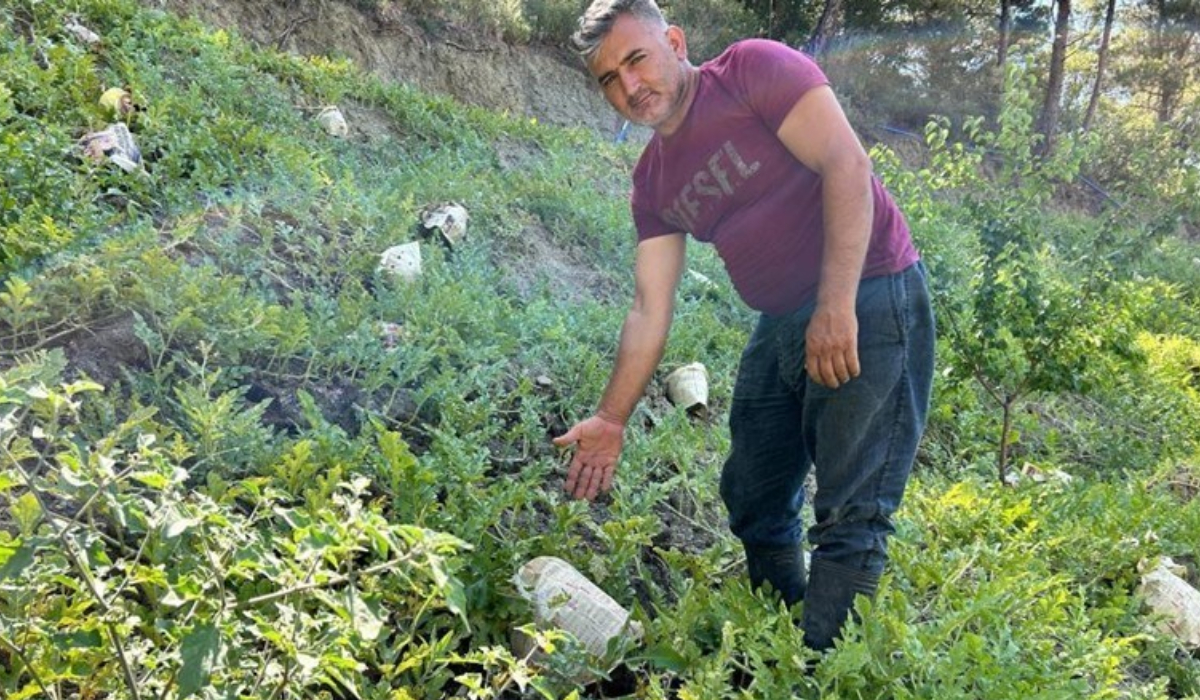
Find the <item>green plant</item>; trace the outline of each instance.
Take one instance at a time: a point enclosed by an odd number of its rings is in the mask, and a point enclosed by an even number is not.
[[[716,0],[675,0],[665,7],[664,11],[669,21],[682,27],[686,32],[688,39],[689,58],[696,64],[715,57],[733,42],[748,37],[762,34],[763,27],[754,15],[741,3],[729,3]]]
[[[565,457],[548,440],[593,406],[611,369],[615,338],[630,298],[633,239],[626,195],[632,156],[585,133],[478,110],[363,74],[349,62],[284,54],[129,0],[11,1],[0,12],[0,222],[11,246],[0,301],[0,691],[10,697],[169,697],[208,692],[241,697],[498,698],[590,696],[576,674],[624,664],[601,692],[632,697],[1177,697],[1200,691],[1200,668],[1148,622],[1135,593],[1142,559],[1197,551],[1200,519],[1190,468],[1200,450],[1192,369],[1198,335],[1196,246],[1134,212],[1061,211],[1049,195],[1088,151],[1065,149],[1063,161],[1036,162],[1019,93],[996,132],[973,127],[973,142],[952,142],[949,120],[928,125],[929,159],[917,169],[879,148],[875,164],[904,209],[932,275],[942,329],[930,430],[895,535],[884,589],[834,652],[818,660],[802,650],[793,612],[746,588],[740,545],[728,534],[717,491],[737,357],[755,316],[737,300],[712,249],[692,247],[684,280],[663,370],[699,359],[711,370],[709,416],[693,418],[669,405],[656,378],[633,417],[615,492],[595,504],[568,500],[561,489]],[[528,627],[532,612],[510,583],[519,565],[540,554],[565,557],[600,584],[646,626],[646,647],[594,660],[561,633],[540,629],[538,658],[503,648],[513,627]],[[71,158],[72,141],[97,118],[95,86],[125,83],[147,104],[132,125],[147,158],[147,178]],[[1006,489],[974,472],[996,455],[998,404],[984,387],[1025,390],[1013,403],[1010,458],[1076,475],[1073,485],[1025,481]],[[335,99],[388,127],[370,139],[327,140],[311,119],[313,107]],[[471,211],[470,236],[453,250],[420,235],[418,216],[425,205],[454,200]],[[488,27],[492,37],[516,5],[422,5],[431,29]],[[405,283],[376,270],[384,248],[419,239],[425,274]],[[69,11],[106,37],[102,49],[86,49],[60,28]],[[734,17],[732,6],[709,2],[672,8]],[[564,24],[580,7],[546,2]],[[520,15],[536,35],[538,23],[526,1]]]
[[[173,693],[185,698],[208,686],[246,694],[320,688],[367,689],[372,684],[361,675],[370,667],[396,683],[406,672],[383,666],[385,656],[420,641],[461,633],[466,622],[445,616],[464,614],[461,584],[452,575],[450,561],[465,545],[457,539],[412,526],[391,524],[368,503],[370,481],[360,477],[335,485],[323,509],[297,509],[263,479],[247,479],[231,485],[212,473],[208,496],[185,488],[189,473],[178,465],[187,450],[155,437],[164,430],[148,408],[128,416],[115,431],[87,447],[76,442],[81,400],[102,387],[88,382],[57,383],[64,364],[62,355],[52,354],[8,370],[0,378],[4,417],[0,443],[4,478],[0,489],[17,531],[5,531],[0,549],[0,577],[12,584],[0,607],[0,637],[16,664],[0,678],[11,698],[99,693],[137,697]],[[390,615],[407,622],[394,629],[384,625]],[[453,660],[445,650],[436,662],[446,666]]]
[[[522,11],[530,26],[532,38],[552,45],[564,45],[577,27],[577,22],[585,7],[584,3],[573,0],[522,0]]]
[[[1014,73],[996,132],[983,131],[982,120],[971,120],[965,127],[972,139],[991,154],[993,172],[987,179],[978,171],[984,159],[948,142],[946,126],[932,126],[926,131],[934,169],[917,184],[901,181],[902,192],[909,187],[920,191],[946,184],[960,188],[966,222],[977,232],[976,257],[965,259],[965,270],[942,267],[934,257],[934,278],[943,270],[962,279],[965,288],[938,294],[938,311],[954,345],[950,367],[958,376],[974,378],[1001,411],[999,436],[996,441],[997,471],[1001,482],[1008,476],[1015,410],[1033,392],[1085,391],[1108,373],[1105,356],[1134,360],[1129,348],[1130,325],[1101,323],[1116,310],[1106,304],[1107,270],[1102,268],[1076,272],[1064,269],[1052,254],[1052,240],[1046,236],[1043,206],[1053,183],[1076,172],[1080,152],[1067,145],[1049,162],[1038,157],[1034,144],[1032,98]],[[918,217],[931,208],[929,199],[916,199]]]

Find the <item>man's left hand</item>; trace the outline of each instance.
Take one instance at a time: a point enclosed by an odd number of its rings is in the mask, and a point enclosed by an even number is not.
[[[809,376],[817,383],[832,389],[842,386],[861,373],[857,349],[858,322],[853,307],[846,309],[837,309],[818,304],[809,322],[806,334],[806,369]]]

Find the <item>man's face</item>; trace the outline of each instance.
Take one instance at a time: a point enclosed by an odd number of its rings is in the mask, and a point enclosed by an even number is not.
[[[685,86],[686,48],[682,32],[677,26],[668,28],[630,15],[622,15],[616,21],[587,66],[598,81],[607,99],[622,116],[634,123],[669,132],[682,121]]]

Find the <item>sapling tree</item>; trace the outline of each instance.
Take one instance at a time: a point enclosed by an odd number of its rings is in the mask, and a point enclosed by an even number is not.
[[[1085,391],[1107,372],[1107,357],[1127,354],[1132,345],[1122,329],[1129,326],[1105,322],[1114,311],[1102,293],[1107,287],[1104,269],[1071,270],[1056,260],[1044,206],[1057,184],[1077,174],[1082,148],[1065,141],[1051,157],[1037,157],[1037,137],[1033,128],[1033,102],[1029,88],[1017,82],[1006,91],[1008,99],[995,131],[984,131],[981,120],[970,121],[964,126],[969,138],[985,151],[990,176],[980,173],[964,191],[962,212],[977,235],[977,254],[969,263],[965,289],[939,297],[941,322],[949,331],[956,350],[950,355],[951,372],[972,378],[1001,409],[1001,425],[997,442],[997,471],[1002,482],[1007,479],[1014,432],[1014,413],[1024,399],[1037,392]],[[1015,72],[1009,80],[1022,81]]]

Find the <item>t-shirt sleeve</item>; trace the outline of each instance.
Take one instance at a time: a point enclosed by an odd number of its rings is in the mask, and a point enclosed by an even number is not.
[[[680,225],[671,223],[654,207],[650,181],[655,178],[649,173],[652,168],[648,161],[654,159],[650,152],[653,148],[648,148],[633,173],[632,180],[633,187],[630,200],[633,222],[636,229],[638,242],[659,236],[684,232]]]
[[[645,202],[640,201],[636,190],[631,198],[632,217],[637,233],[637,239],[639,243],[645,240],[656,237],[681,232],[680,227],[671,225],[655,212],[646,206]]]
[[[786,116],[804,94],[815,87],[829,85],[829,80],[817,64],[806,54],[775,41],[754,39],[741,42],[731,56],[730,70],[746,101],[772,131],[777,131]]]

